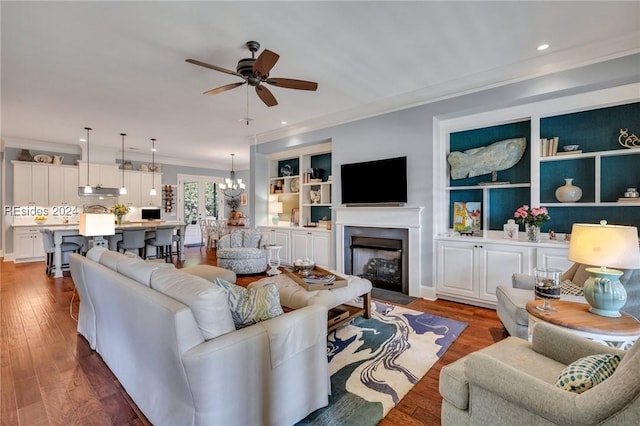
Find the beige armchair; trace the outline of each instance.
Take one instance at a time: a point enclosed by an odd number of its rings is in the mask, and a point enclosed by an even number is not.
[[[442,368],[440,376],[439,386],[442,397],[442,425],[555,425],[637,425],[640,417],[640,342],[636,342],[626,353],[580,337],[542,322],[534,330],[532,343],[512,336],[486,348],[468,355]],[[611,377],[581,394],[574,393],[555,386],[556,378],[567,365],[582,357],[601,353],[623,353],[623,359]]]
[[[511,286],[503,285],[497,286],[496,291],[497,302],[496,307],[497,315],[510,335],[524,339],[528,339],[528,315],[525,304],[534,299],[534,279],[532,275],[520,274],[513,274]],[[627,301],[622,311],[640,319],[640,270],[623,270],[624,274],[620,279],[627,292]],[[578,286],[582,286],[589,275],[586,269],[588,265],[575,264],[562,275],[561,280],[569,280]],[[583,303],[588,303],[583,296],[575,296],[562,294],[560,299]]]

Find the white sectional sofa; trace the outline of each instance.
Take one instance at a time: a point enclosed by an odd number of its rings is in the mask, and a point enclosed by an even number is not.
[[[72,255],[70,259],[71,273],[81,299],[78,326],[78,331],[99,354],[146,417],[155,425],[290,425],[302,419],[315,410],[327,405],[330,389],[326,347],[326,309],[318,305],[306,307],[238,330],[234,327],[224,290],[201,277],[176,269],[172,265],[146,262],[96,247],[85,256]],[[210,269],[207,278],[215,276]]]

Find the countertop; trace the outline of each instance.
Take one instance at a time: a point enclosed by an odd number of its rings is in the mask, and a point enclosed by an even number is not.
[[[59,224],[33,224],[15,224],[11,226],[14,228],[31,228],[46,229],[52,231],[56,231],[79,230],[79,223]],[[169,225],[177,226],[186,225],[182,222],[178,221],[139,221],[135,222],[125,222],[120,226],[116,225],[116,230],[143,226],[151,228],[156,226]]]

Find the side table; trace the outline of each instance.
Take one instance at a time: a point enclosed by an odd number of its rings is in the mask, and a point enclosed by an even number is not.
[[[529,341],[531,338],[533,329],[538,322],[545,322],[564,329],[572,333],[617,349],[629,349],[640,336],[640,321],[634,317],[623,312],[621,317],[617,318],[606,317],[594,314],[588,311],[589,305],[580,303],[560,300],[552,301],[552,306],[557,312],[544,312],[535,308],[542,304],[543,300],[535,300],[527,303],[526,308],[529,319]]]
[[[266,273],[270,276],[281,274],[281,271],[278,269],[281,263],[279,256],[280,250],[283,247],[279,245],[266,245],[265,247],[268,251],[268,264],[270,268]]]

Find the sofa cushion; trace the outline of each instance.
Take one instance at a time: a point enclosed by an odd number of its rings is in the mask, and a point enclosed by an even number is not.
[[[236,275],[233,271],[226,269],[214,266],[208,265],[195,265],[187,267],[181,269],[181,271],[194,275],[198,276],[207,280],[214,283],[217,278],[221,278],[227,281],[235,284],[236,280]]]
[[[621,359],[620,355],[616,354],[598,354],[581,358],[572,363],[562,370],[556,381],[556,386],[575,393],[582,393],[590,389],[603,381],[612,375],[619,364]]]
[[[122,274],[135,281],[148,287],[150,287],[151,279],[153,272],[160,269],[175,269],[174,265],[169,263],[147,262],[140,259],[130,258],[125,258],[117,262],[117,271]]]
[[[91,260],[97,262],[99,262],[99,260],[103,253],[110,251],[106,248],[101,246],[96,246],[91,249],[86,253],[86,257]]]
[[[202,278],[173,269],[161,269],[153,273],[151,279],[151,288],[177,300],[188,306],[191,310],[205,339],[210,339],[235,330],[234,325],[228,305],[226,292],[218,286]]]
[[[226,292],[228,302],[236,328],[241,328],[262,321],[276,317],[284,313],[280,304],[278,288],[275,283],[255,288],[248,289],[228,282],[222,279],[218,278],[215,283]]]
[[[114,271],[118,272],[117,266],[118,262],[125,258],[123,254],[113,251],[106,251],[100,256],[99,263],[105,266]]]

